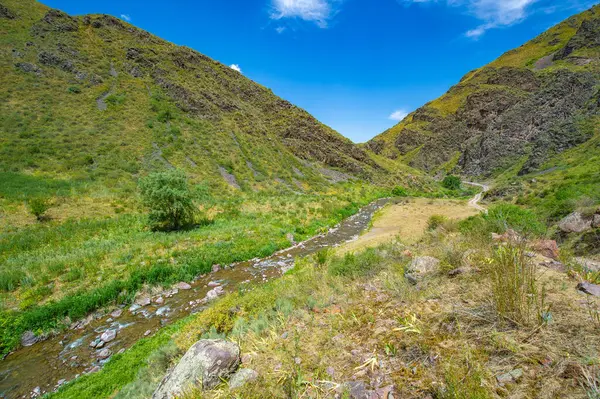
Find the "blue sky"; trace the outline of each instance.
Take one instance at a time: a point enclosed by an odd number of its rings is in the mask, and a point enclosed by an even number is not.
[[[278,95],[307,110],[320,120],[356,142],[364,142],[393,125],[407,113],[442,94],[466,73],[491,61],[506,51],[518,46],[562,20],[599,2],[590,0],[195,0],[42,0],[46,4],[72,14],[105,13],[120,17],[167,40],[193,48],[228,65],[239,67],[245,76],[271,89]]]

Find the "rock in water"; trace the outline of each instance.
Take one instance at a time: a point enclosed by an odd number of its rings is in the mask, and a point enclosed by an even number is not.
[[[564,218],[559,222],[559,227],[563,232],[570,233],[580,233],[590,229],[592,226],[592,220],[585,220],[581,213],[577,212],[573,212]]]
[[[241,387],[247,383],[256,380],[258,377],[258,373],[251,369],[239,369],[231,378],[229,382],[229,389],[236,389]]]
[[[237,370],[240,362],[240,349],[237,344],[229,341],[205,339],[197,342],[189,349],[172,371],[167,374],[152,396],[153,399],[172,399],[194,386],[200,386],[204,389],[209,389],[219,384],[222,378],[227,378]]]
[[[181,290],[188,290],[192,288],[190,284],[183,282],[179,282],[175,287]]]
[[[117,334],[116,330],[112,329],[108,329],[110,330],[107,330],[102,334],[100,338],[103,342],[107,343],[110,342],[115,339]]]
[[[39,341],[39,338],[35,336],[35,334],[31,331],[27,331],[22,335],[21,340],[21,345],[25,347],[28,347],[33,345]]]

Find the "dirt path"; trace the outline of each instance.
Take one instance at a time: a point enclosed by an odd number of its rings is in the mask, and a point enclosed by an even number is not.
[[[373,247],[398,237],[405,243],[413,243],[419,240],[426,231],[429,218],[434,215],[441,215],[451,219],[460,220],[488,210],[479,204],[485,192],[489,190],[489,185],[467,182],[462,183],[481,187],[483,191],[476,195],[467,202],[458,200],[438,200],[422,198],[409,199],[404,203],[387,206],[373,220],[371,229],[357,239],[341,246],[336,252],[340,253],[355,252],[368,247]]]
[[[482,191],[474,196],[468,203],[469,206],[478,210],[479,211],[486,212],[487,214],[487,209],[479,204],[483,196],[483,194],[489,190],[489,186],[483,184],[471,182],[464,181],[463,184],[465,184],[475,186],[482,188]]]

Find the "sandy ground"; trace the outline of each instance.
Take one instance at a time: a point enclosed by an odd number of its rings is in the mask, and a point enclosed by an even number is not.
[[[480,211],[466,201],[450,200],[436,200],[421,198],[414,198],[405,203],[387,206],[374,219],[372,228],[355,241],[345,244],[339,248],[339,253],[354,252],[369,247],[373,247],[390,240],[397,236],[405,243],[414,243],[422,237],[426,230],[428,219],[433,215],[443,215],[451,219],[461,219],[478,214]]]

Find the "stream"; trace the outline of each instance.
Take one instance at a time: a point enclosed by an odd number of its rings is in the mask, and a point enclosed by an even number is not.
[[[200,276],[189,284],[180,283],[154,296],[136,300],[133,305],[120,307],[108,313],[99,311],[76,323],[69,329],[31,346],[21,348],[7,356],[0,364],[0,398],[7,399],[36,397],[55,390],[61,385],[84,374],[98,371],[112,356],[129,348],[142,338],[153,335],[162,327],[208,307],[210,302],[219,296],[236,290],[250,283],[263,283],[278,277],[293,267],[295,258],[312,254],[326,247],[335,247],[357,239],[360,234],[367,229],[374,213],[388,203],[391,199],[380,199],[364,207],[356,214],[346,219],[326,233],[317,236],[263,259],[254,259],[222,267],[214,267],[213,272]]]

